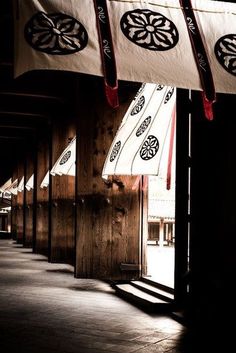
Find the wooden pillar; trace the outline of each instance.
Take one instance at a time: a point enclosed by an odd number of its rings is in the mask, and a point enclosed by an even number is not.
[[[26,159],[25,180],[25,184],[27,183],[30,177],[34,174],[34,185],[33,189],[27,190],[25,187],[25,230],[23,243],[25,247],[33,247],[33,241],[34,233],[33,235],[34,227],[34,194],[35,182],[37,178],[37,176],[35,170],[35,165],[34,154],[32,153],[28,153],[27,160]]]
[[[140,234],[140,204],[139,189],[131,190],[137,177],[125,176],[119,178],[117,186],[116,178],[112,179],[114,180],[112,191],[113,195],[112,200],[112,205],[111,252],[111,268],[110,279],[124,280],[129,279],[135,279],[139,278],[141,269]],[[134,270],[128,270],[132,268]]]
[[[236,225],[235,210],[236,188],[236,168],[235,157],[236,143],[235,136],[236,122],[234,113],[229,115],[228,111],[233,111],[235,103],[235,95],[217,95],[217,101],[214,106],[215,115],[213,121],[207,121],[197,103],[192,124],[192,159],[191,198],[191,225],[192,243],[191,247],[192,257],[192,298],[193,302],[192,309],[200,321],[204,312],[204,321],[207,326],[210,319],[213,323],[226,322],[225,319],[231,318],[232,304],[230,298],[234,290],[234,279],[236,268],[235,252],[236,240],[235,233]]]
[[[56,175],[51,177],[51,205],[50,209],[51,219],[51,236],[50,243],[51,245],[49,258],[51,262],[58,262],[74,264],[75,238],[75,177],[66,175],[60,176]],[[54,164],[70,141],[76,134],[76,129],[74,117],[70,117],[70,112],[68,112],[68,116],[63,119],[61,118],[54,121],[52,135],[52,166]]]
[[[24,187],[22,191],[17,193],[17,195],[12,195],[12,200],[11,229],[12,235],[15,240],[19,243],[23,243],[24,231],[24,194],[25,192]],[[15,169],[13,173],[12,180],[12,182],[17,178],[19,183],[22,177],[23,177],[25,172],[24,165],[24,161],[20,159],[16,161],[16,165]]]
[[[181,306],[185,304],[187,292],[187,282],[185,277],[188,270],[188,232],[189,226],[188,203],[189,197],[188,193],[189,189],[188,185],[189,173],[189,115],[191,110],[189,96],[189,91],[187,90],[177,89],[177,110],[176,133],[176,179],[175,202],[175,283],[174,287],[175,293],[175,300],[177,304]]]
[[[118,110],[114,110],[107,106],[103,92],[103,83],[101,79],[86,76],[84,82],[79,81],[81,86],[78,93],[80,100],[78,107],[78,133],[77,156],[77,195],[76,240],[76,264],[75,273],[76,277],[94,278],[118,280],[123,279],[138,278],[140,273],[140,255],[139,246],[140,236],[139,232],[140,226],[139,190],[132,190],[136,177],[114,177],[112,181],[106,182],[102,181],[102,170],[105,159],[117,129],[137,89],[133,88],[131,95],[124,90],[121,94],[121,104]]]
[[[11,232],[13,239],[20,243],[24,242],[23,241],[23,233],[21,239],[18,234],[17,219],[18,208],[17,201],[17,195],[12,195],[11,198]],[[13,179],[16,175],[15,170],[13,173]],[[23,218],[22,220],[22,225],[23,223]]]
[[[50,152],[51,154],[50,143],[51,134],[50,133],[51,129],[48,125],[45,132],[40,131],[40,136],[38,140],[37,155],[37,174],[36,197],[36,202],[35,231],[35,241],[34,252],[42,254],[48,257],[48,251],[50,235],[49,208],[49,202],[50,186],[43,188],[40,187],[41,183],[44,178],[46,174],[51,168],[51,159]]]
[[[161,247],[165,246],[164,245],[164,228],[165,226],[163,217],[162,219],[161,217],[160,221],[159,225],[160,224],[159,236],[159,240],[158,245]]]

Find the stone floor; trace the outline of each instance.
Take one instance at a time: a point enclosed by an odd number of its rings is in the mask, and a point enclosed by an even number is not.
[[[33,254],[31,249],[24,248],[10,239],[0,239],[0,353],[6,353],[75,353],[107,353],[112,352],[127,353],[134,352],[141,353],[168,352],[172,353],[203,352],[203,349],[197,349],[195,344],[201,342],[201,337],[194,340],[180,323],[167,316],[155,314],[148,314],[117,296],[109,284],[103,281],[87,279],[76,279],[73,275],[73,267],[66,264],[54,264],[48,263],[47,258],[41,255]],[[204,347],[202,343],[199,347]]]

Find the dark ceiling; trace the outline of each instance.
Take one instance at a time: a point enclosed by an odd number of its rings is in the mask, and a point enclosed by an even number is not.
[[[39,130],[48,128],[48,123],[59,114],[62,115],[63,110],[65,111],[71,103],[70,89],[73,85],[72,73],[67,72],[49,71],[35,71],[27,73],[14,79],[14,29],[12,6],[12,1],[8,0],[0,0],[0,40],[1,44],[0,57],[0,159],[1,163],[0,168],[0,185],[6,181],[12,174],[13,169],[16,163],[18,156],[24,157],[25,149],[33,143]]]

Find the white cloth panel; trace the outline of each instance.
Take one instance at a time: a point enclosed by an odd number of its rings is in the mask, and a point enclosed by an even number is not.
[[[11,186],[12,182],[12,178],[9,178],[0,188],[1,192],[3,192],[8,188]]]
[[[55,163],[52,169],[51,168],[50,174],[54,176],[57,175],[75,175],[75,169],[76,149],[76,137],[73,138],[73,139],[65,149]]]
[[[118,79],[131,81],[155,83],[182,88],[202,90],[201,84],[183,14],[178,0],[107,0],[116,61]],[[71,71],[102,76],[102,66],[94,11],[93,0],[76,1],[72,0],[15,0],[15,77],[33,69],[50,69]],[[216,92],[231,93],[236,93],[236,49],[236,4],[219,1],[201,0],[192,0],[192,5],[210,64],[213,76]]]
[[[47,188],[49,184],[49,172],[48,170],[40,185],[40,188]]]
[[[18,191],[17,189],[18,183],[18,178],[14,180],[11,184],[11,185],[6,188],[4,192],[9,193],[15,195],[17,195]]]
[[[171,128],[171,123],[175,107],[176,99],[176,88],[148,83],[142,86],[135,98],[131,103],[124,117],[111,146],[103,167],[102,175],[104,179],[109,175],[161,175],[166,179]]]
[[[25,188],[29,191],[34,188],[34,174],[32,174],[26,183]]]
[[[76,175],[76,168],[75,161],[71,166],[67,173],[67,175],[74,176]]]
[[[23,176],[20,181],[17,188],[18,190],[18,192],[22,192],[24,189],[24,176]]]

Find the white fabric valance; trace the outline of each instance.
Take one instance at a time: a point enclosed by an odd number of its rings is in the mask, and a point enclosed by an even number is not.
[[[107,0],[107,4],[111,27],[118,79],[139,82],[159,83],[164,85],[190,89],[202,90],[198,71],[194,57],[184,16],[178,0]],[[102,66],[93,0],[76,1],[72,0],[33,0],[29,1],[21,0],[15,0],[15,73],[16,77],[29,70],[42,69],[63,70],[103,76]],[[216,92],[231,93],[236,93],[236,4],[218,1],[202,0],[192,0],[192,6],[210,65],[213,77]],[[105,46],[104,51],[108,56],[110,48]],[[188,23],[190,30],[194,30],[193,25]],[[201,56],[198,63],[204,66]],[[101,20],[103,15],[101,8],[100,16]]]

